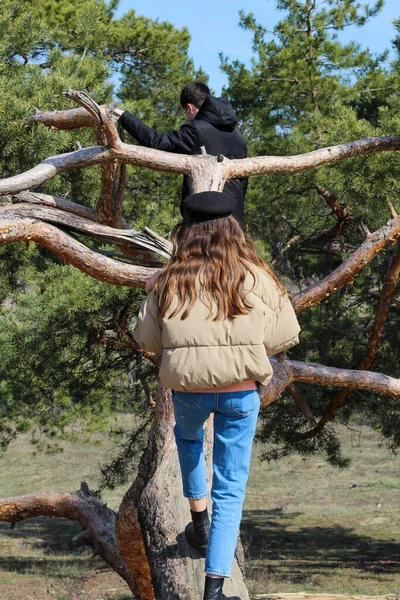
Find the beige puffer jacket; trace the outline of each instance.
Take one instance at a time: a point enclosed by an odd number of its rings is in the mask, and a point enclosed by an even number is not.
[[[189,315],[185,320],[181,320],[181,313],[170,319],[166,317],[160,319],[153,291],[142,303],[134,336],[140,347],[146,351],[162,355],[160,378],[166,388],[182,391],[223,387],[246,380],[254,380],[266,385],[272,376],[272,369],[268,357],[288,349],[297,344],[300,328],[289,298],[283,295],[276,287],[273,280],[261,269],[254,267],[256,282],[250,273],[246,276],[245,287],[248,292],[247,300],[254,306],[247,315],[241,315],[232,320],[214,321],[208,317],[210,311],[201,299],[201,291]],[[172,314],[174,301],[167,313]]]

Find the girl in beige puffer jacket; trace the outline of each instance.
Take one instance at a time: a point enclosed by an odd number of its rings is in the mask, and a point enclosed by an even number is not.
[[[172,257],[155,281],[153,290],[142,304],[134,337],[144,350],[161,355],[160,379],[172,391],[176,424],[174,429],[181,469],[184,495],[189,499],[193,521],[185,529],[187,541],[206,558],[204,600],[221,600],[224,577],[229,577],[239,528],[259,407],[258,385],[266,386],[273,374],[268,356],[287,350],[298,342],[299,326],[290,301],[284,289],[267,265],[259,259],[251,242],[246,239],[237,221],[231,215],[236,201],[226,193],[204,192],[188,196],[183,202],[183,221],[174,228]],[[203,446],[203,426],[210,413],[214,413],[214,437],[212,499],[212,519],[210,528],[206,503],[207,490]]]

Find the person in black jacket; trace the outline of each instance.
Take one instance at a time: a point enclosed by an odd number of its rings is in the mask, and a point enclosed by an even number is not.
[[[211,95],[208,86],[202,82],[196,81],[189,84],[182,90],[180,100],[181,105],[185,110],[188,121],[182,125],[179,130],[172,130],[161,134],[148,127],[133,113],[116,108],[114,112],[119,118],[122,126],[140,145],[160,150],[177,153],[194,155],[201,154],[201,147],[204,146],[207,154],[216,156],[221,154],[229,159],[238,159],[247,157],[246,144],[241,134],[236,127],[237,120],[230,102],[224,98],[217,98]],[[236,209],[233,214],[240,223],[244,223],[244,199],[247,187],[247,178],[231,179],[226,183],[223,191],[235,197],[236,201]],[[189,178],[184,176],[182,192],[182,200],[191,193]]]

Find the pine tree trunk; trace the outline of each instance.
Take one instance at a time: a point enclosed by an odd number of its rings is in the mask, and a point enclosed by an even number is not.
[[[151,429],[147,448],[143,455],[136,480],[123,499],[118,515],[117,530],[118,545],[125,560],[127,560],[125,553],[130,551],[124,540],[129,539],[130,515],[136,514],[142,531],[145,551],[150,569],[155,600],[201,600],[203,596],[204,574],[204,560],[185,542],[184,529],[190,518],[188,501],[183,497],[180,470],[173,432],[174,419],[170,392],[160,386],[158,394],[155,418]],[[224,592],[227,597],[237,600],[249,600],[249,595],[243,580],[242,568],[243,566],[241,546],[239,541],[231,579],[225,581]],[[210,464],[212,448],[212,424],[206,424],[205,449],[208,464]],[[137,562],[129,565],[133,571],[140,569]],[[209,467],[208,483],[210,487],[211,471]],[[149,599],[149,589],[143,598]],[[137,533],[134,542],[137,546]]]

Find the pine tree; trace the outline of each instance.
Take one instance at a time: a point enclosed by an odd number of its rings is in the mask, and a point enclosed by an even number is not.
[[[98,143],[91,129],[61,131],[31,123],[29,119],[39,106],[41,111],[65,110],[77,106],[62,94],[70,88],[86,91],[101,105],[112,101],[114,87],[118,87],[116,98],[145,118],[151,126],[176,127],[184,116],[178,108],[180,88],[198,75],[188,55],[189,35],[186,30],[177,30],[168,22],[159,23],[136,15],[132,10],[120,19],[115,19],[116,2],[46,0],[16,4],[11,0],[5,0],[0,18],[1,40],[0,44],[2,105],[0,116],[0,171],[4,177],[26,171],[48,156],[76,150],[78,141],[84,148]],[[0,302],[5,302],[0,327],[1,349],[0,370],[1,392],[0,442],[5,448],[11,436],[30,428],[35,441],[39,430],[47,435],[51,448],[66,434],[66,425],[73,415],[84,420],[87,431],[94,427],[104,427],[105,416],[118,409],[140,411],[147,406],[147,399],[140,387],[139,373],[152,372],[119,335],[119,320],[135,313],[144,293],[96,282],[64,265],[47,251],[19,244],[0,245]],[[182,179],[155,172],[144,173],[128,167],[123,216],[135,227],[149,225],[162,233],[171,228]],[[96,206],[100,192],[100,169],[94,168],[66,172],[46,183],[37,191],[64,197],[89,207]],[[107,252],[112,248],[92,241],[92,246]],[[17,351],[23,338],[26,342],[20,356]],[[81,377],[89,364],[91,376]],[[33,383],[28,388],[25,384],[28,377]],[[19,369],[21,359],[26,367]]]
[[[229,79],[227,91],[243,121],[251,152],[255,154],[293,155],[353,140],[382,135],[398,135],[398,98],[392,94],[396,86],[396,73],[384,63],[387,54],[375,56],[355,43],[342,44],[337,36],[344,27],[361,26],[380,11],[383,3],[379,1],[366,6],[352,0],[336,0],[316,3],[312,0],[277,0],[276,6],[286,14],[271,32],[259,24],[253,14],[241,13],[240,27],[253,33],[253,59],[250,67],[223,57],[222,66]],[[289,278],[288,283],[294,291],[319,279],[339,265],[364,239],[369,227],[372,232],[390,218],[388,199],[399,209],[396,179],[400,166],[397,154],[351,160],[299,174],[267,177],[251,182],[247,200],[248,228],[264,245],[280,274]],[[291,353],[299,359],[351,368],[360,364],[367,353],[369,334],[375,314],[383,277],[391,252],[377,259],[352,285],[302,316],[302,344]],[[326,429],[324,433],[306,440],[297,434],[309,426],[288,394],[285,402],[268,407],[260,439],[271,445],[267,457],[277,457],[295,450],[306,454],[321,450],[330,462],[342,466],[346,464],[334,431]],[[397,376],[398,340],[392,329],[397,320],[395,309],[389,318],[378,359],[381,370]],[[378,421],[390,444],[398,443],[397,427],[388,428],[382,398],[369,394],[351,396],[352,406],[380,416]],[[336,397],[337,391],[298,385],[315,415],[322,414],[330,400]],[[352,412],[347,404],[335,419],[347,422]]]

